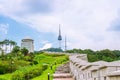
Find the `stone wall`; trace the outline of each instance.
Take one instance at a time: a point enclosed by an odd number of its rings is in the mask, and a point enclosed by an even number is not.
[[[73,76],[75,80],[80,80],[80,78],[85,77],[81,74],[83,73],[81,69],[81,67],[82,67],[88,64],[87,55],[85,54],[73,54],[75,55],[72,55],[69,57],[70,61],[70,67],[71,73]]]
[[[90,63],[89,61],[88,63],[87,56],[86,54],[73,54],[75,55],[70,55],[69,60],[70,58],[70,72],[73,76],[75,80],[120,80],[120,60],[111,62],[99,61]]]

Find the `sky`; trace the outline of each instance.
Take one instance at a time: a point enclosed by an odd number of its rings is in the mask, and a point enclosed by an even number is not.
[[[85,49],[100,50],[105,49],[120,50],[120,4],[119,6],[120,0],[0,0],[0,40],[8,39],[16,41],[20,47],[21,41],[21,40],[27,37],[32,38],[34,41],[35,50],[39,50],[48,48],[53,47],[57,48],[58,47],[58,40],[57,40],[59,32],[59,23],[61,27],[62,43],[62,49],[64,49],[64,47],[65,35],[67,38],[67,49],[79,48],[80,49]]]

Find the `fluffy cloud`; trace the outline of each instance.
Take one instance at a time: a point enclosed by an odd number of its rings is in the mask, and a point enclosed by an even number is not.
[[[34,2],[31,0],[11,0],[10,2],[7,0],[1,0],[0,3],[0,14],[5,15],[22,23],[26,24],[35,29],[41,32],[48,33],[50,32],[55,34],[58,33],[58,24],[61,24],[62,32],[62,36],[67,35],[68,39],[68,43],[69,48],[81,48],[102,49],[106,48],[115,49],[120,49],[120,41],[119,43],[120,38],[118,35],[119,32],[108,30],[112,25],[112,29],[116,28],[112,23],[117,20],[119,17],[119,10],[120,6],[119,5],[120,1],[118,0],[51,0],[53,1],[45,0],[35,0]]]
[[[52,47],[52,44],[51,43],[47,43],[41,48],[39,49],[42,50],[47,49]]]

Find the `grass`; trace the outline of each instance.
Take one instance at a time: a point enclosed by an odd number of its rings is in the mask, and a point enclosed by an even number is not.
[[[66,62],[68,61],[62,61],[67,57],[65,56],[53,57],[54,55],[50,56],[48,56],[48,57],[44,59],[44,56],[42,60],[40,60],[40,63],[48,63],[49,65],[48,69],[47,69],[44,71],[43,72],[40,76],[34,78],[31,80],[48,80],[48,73],[50,73],[50,80],[53,80],[53,75],[57,67],[60,66],[60,65],[65,63]],[[50,64],[54,64],[53,66],[52,67],[52,71],[50,65]],[[57,64],[56,65],[54,63],[56,62]],[[50,55],[50,54],[49,53],[49,55]]]
[[[34,60],[38,62],[39,65],[48,64],[48,68],[44,71],[43,70],[42,74],[32,79],[29,80],[48,80],[48,73],[50,73],[50,80],[54,79],[53,78],[52,76],[58,66],[62,64],[67,61],[69,60],[65,57],[68,57],[64,55],[50,54],[38,54],[40,55],[35,55]],[[16,73],[14,72],[12,73],[0,75],[0,80],[11,80],[12,76],[12,74]],[[28,67],[30,66],[25,66],[28,71],[30,69]],[[20,69],[17,70],[21,72],[22,70]],[[50,65],[52,65],[52,71],[50,66]],[[32,67],[36,66],[38,65],[35,65]],[[24,71],[24,68],[23,70]]]
[[[0,75],[0,80],[10,80],[11,78],[11,74],[10,73],[8,74]]]
[[[54,65],[52,68],[52,71],[50,67],[46,70],[39,76],[32,79],[33,80],[48,80],[48,73],[50,73],[50,80],[53,80],[53,75],[57,67],[61,65],[62,64],[56,64],[58,65]]]

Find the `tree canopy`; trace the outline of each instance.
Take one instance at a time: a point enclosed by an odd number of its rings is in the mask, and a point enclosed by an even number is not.
[[[63,50],[59,48],[50,48],[46,49],[40,51],[45,51],[56,52],[63,52]]]
[[[114,51],[107,49],[106,49],[98,51],[94,51],[90,49],[83,49],[85,50],[79,49],[71,49],[73,50],[68,50],[65,52],[72,53],[76,53],[83,54],[87,54],[88,55],[88,59],[90,62],[102,60],[107,61],[111,62],[109,61],[119,60],[120,58],[120,51],[118,50],[112,50]]]

